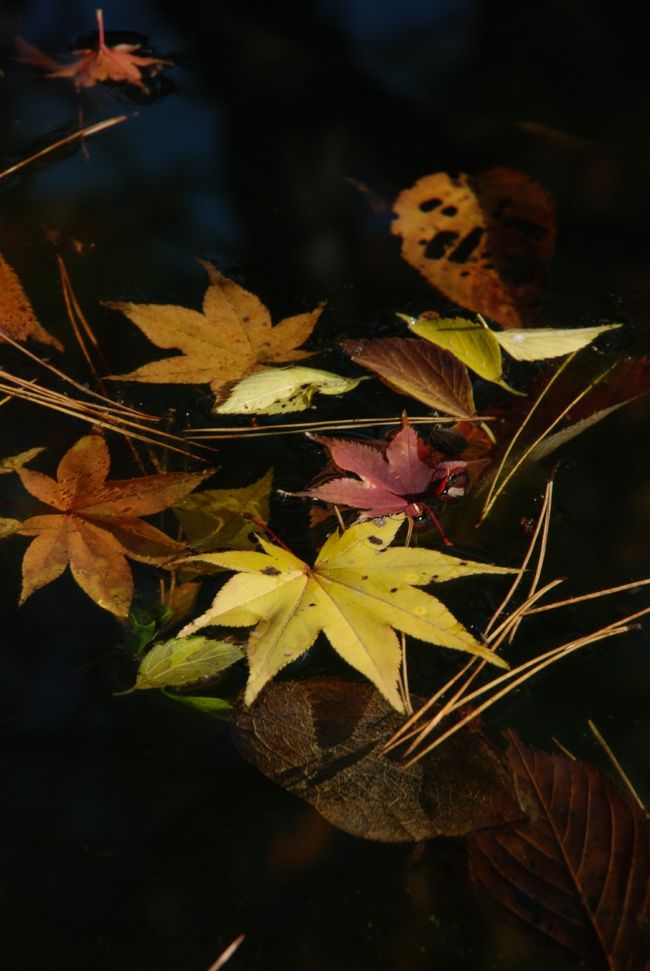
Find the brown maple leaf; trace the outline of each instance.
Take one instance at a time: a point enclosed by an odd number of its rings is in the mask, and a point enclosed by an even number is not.
[[[184,551],[185,547],[139,517],[157,513],[177,503],[197,486],[212,470],[196,473],[168,473],[121,480],[107,481],[111,458],[103,436],[94,433],[82,437],[68,450],[59,463],[56,480],[40,472],[23,468],[18,470],[23,485],[31,494],[56,511],[31,517],[24,521],[19,531],[23,535],[35,537],[24,555],[21,605],[36,590],[59,577],[69,565],[76,582],[98,605],[124,619],[128,614],[133,594],[132,576],[126,557],[150,564],[161,565]]]
[[[142,69],[146,68],[150,75],[155,75],[172,62],[157,58],[141,56],[135,53],[141,45],[124,43],[111,46],[106,45],[102,10],[96,11],[98,29],[97,48],[86,48],[74,51],[76,58],[68,64],[62,65],[22,38],[16,38],[16,43],[21,54],[19,60],[48,70],[48,77],[72,78],[77,88],[92,87],[97,83],[106,81],[125,82],[135,86],[145,92],[149,92],[142,79]]]
[[[310,335],[322,310],[322,305],[310,312],[287,318],[272,327],[270,313],[257,297],[223,275],[208,263],[199,260],[209,275],[209,285],[204,298],[202,312],[179,306],[110,302],[105,305],[121,311],[138,326],[153,343],[162,348],[178,348],[183,354],[149,363],[127,374],[113,375],[110,379],[154,383],[168,383],[209,384],[217,397],[228,386],[252,372],[262,370],[273,364],[307,358],[312,352],[297,349]]]

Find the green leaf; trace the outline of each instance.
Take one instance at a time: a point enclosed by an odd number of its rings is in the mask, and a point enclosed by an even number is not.
[[[348,378],[322,370],[299,366],[284,368],[278,368],[257,372],[237,383],[226,401],[213,410],[222,414],[277,414],[307,410],[314,394],[338,395],[354,389],[361,381],[370,379],[366,377]]]
[[[229,716],[233,706],[230,702],[224,699],[208,696],[196,696],[175,694],[169,691],[163,690],[165,697],[205,714],[218,718],[223,718]]]
[[[208,551],[220,548],[239,549],[255,549],[256,545],[250,538],[252,526],[248,515],[267,523],[269,516],[269,499],[273,476],[272,467],[256,482],[241,488],[207,490],[188,497],[175,507],[174,511],[190,544],[198,550]]]
[[[204,678],[209,678],[221,672],[243,657],[243,651],[238,645],[201,636],[175,638],[155,645],[141,662],[134,688],[141,690],[169,686],[178,686]]]

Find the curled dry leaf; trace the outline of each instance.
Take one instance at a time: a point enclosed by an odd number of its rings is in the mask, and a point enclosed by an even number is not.
[[[14,270],[1,254],[0,257],[0,343],[3,333],[14,340],[21,342],[31,339],[43,344],[53,347],[62,352],[63,346],[59,340],[45,330],[37,319],[32,306]]]
[[[255,549],[256,545],[251,538],[252,527],[250,516],[267,523],[269,516],[269,500],[273,477],[272,467],[260,479],[248,486],[241,488],[205,490],[195,495],[186,497],[174,510],[188,540],[194,549],[206,551],[218,549]]]
[[[172,473],[109,481],[110,456],[104,439],[98,433],[81,437],[68,451],[59,462],[56,480],[36,470],[20,469],[18,473],[25,489],[54,511],[28,518],[21,525],[20,534],[35,537],[24,555],[21,604],[35,591],[59,577],[69,565],[76,582],[100,606],[121,618],[127,617],[133,594],[133,580],[126,556],[145,563],[161,565],[180,554],[184,547],[153,526],[137,517],[158,513],[176,503],[199,484],[212,470],[196,473]]]
[[[555,232],[553,207],[547,194],[523,173],[499,166],[473,178],[461,173],[456,179],[442,172],[423,177],[397,197],[393,207],[396,217],[392,225],[393,233],[402,237],[402,256],[450,300],[473,311],[483,313],[507,328],[524,326],[526,311],[537,298],[544,284],[554,245]]]
[[[202,636],[192,636],[184,638],[180,637],[155,644],[143,659],[139,667],[134,687],[139,690],[183,685],[196,681],[211,678],[225,670],[244,656],[242,648],[235,644]]]
[[[331,678],[315,678],[304,681],[272,683],[251,708],[237,708],[233,721],[234,741],[244,757],[275,782],[310,803],[331,823],[358,837],[389,842],[418,841],[439,836],[459,836],[522,816],[501,756],[479,732],[461,732],[418,763],[405,769],[400,762],[382,753],[382,747],[403,721],[370,684]]]
[[[77,88],[89,88],[98,83],[109,81],[127,83],[137,87],[144,92],[148,91],[143,79],[143,68],[150,77],[157,74],[166,66],[171,65],[170,61],[148,56],[143,56],[136,53],[142,45],[121,43],[113,46],[106,45],[102,10],[96,10],[98,29],[97,48],[86,48],[74,51],[75,58],[68,64],[60,64],[21,37],[15,39],[20,55],[19,60],[47,70],[49,77],[62,78],[71,78]]]
[[[395,629],[429,643],[466,652],[503,667],[507,664],[473,638],[439,600],[416,587],[475,574],[512,573],[504,568],[459,559],[429,549],[389,548],[403,520],[395,516],[384,523],[365,522],[352,526],[344,534],[333,533],[322,547],[313,568],[287,550],[258,537],[262,552],[207,553],[181,561],[179,565],[198,563],[239,571],[219,591],[212,605],[201,617],[181,630],[182,637],[210,625],[241,627],[257,625],[246,646],[250,672],[244,700],[250,704],[268,681],[289,663],[306,652],[322,630],[340,657],[374,683],[395,709],[404,709],[397,685],[402,653]]]
[[[386,448],[382,449],[363,442],[310,435],[312,439],[327,448],[333,461],[338,468],[355,474],[358,478],[338,477],[293,495],[316,499],[361,510],[363,520],[401,513],[415,518],[428,509],[427,505],[450,486],[456,476],[460,477],[465,471],[465,461],[439,461],[432,451],[420,438],[404,415],[400,431],[390,439]]]
[[[234,388],[225,402],[212,409],[218,414],[278,414],[306,410],[310,405],[314,394],[337,395],[345,393],[355,388],[367,378],[349,378],[318,369],[296,366],[260,371],[241,380]]]
[[[514,736],[507,755],[528,820],[495,832],[476,835],[469,844],[473,878],[515,916],[566,951],[573,962],[580,960],[583,966],[611,971],[646,971],[650,964],[650,822],[637,806],[600,772],[590,766],[556,755],[548,755],[521,744]]]
[[[146,364],[127,374],[111,376],[113,380],[153,383],[209,384],[218,398],[225,388],[250,373],[278,363],[307,358],[311,352],[297,349],[310,335],[322,310],[320,306],[313,311],[288,318],[273,326],[267,309],[256,296],[221,274],[210,264],[201,262],[209,276],[209,286],[204,298],[202,312],[179,306],[109,302],[105,305],[122,312],[158,347],[179,349],[182,354]]]
[[[342,342],[342,347],[354,362],[373,372],[390,387],[397,392],[405,394],[444,414],[462,418],[471,418],[475,413],[472,386],[466,367],[457,357],[427,341],[398,338],[365,340],[346,340]]]

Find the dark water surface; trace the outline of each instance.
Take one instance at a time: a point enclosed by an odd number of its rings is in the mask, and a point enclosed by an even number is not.
[[[262,297],[276,320],[329,301],[312,347],[334,347],[336,337],[392,333],[394,311],[447,306],[399,256],[398,241],[389,233],[390,201],[420,175],[504,164],[525,171],[547,188],[558,206],[558,244],[541,316],[547,325],[626,321],[625,351],[647,354],[650,297],[648,13],[599,2],[521,4],[464,0],[314,0],[297,3],[113,2],[104,10],[108,29],[143,33],[158,54],[177,62],[148,99],[106,85],[82,94],[13,60],[12,35],[20,34],[55,56],[93,28],[92,4],[44,0],[2,5],[1,169],[79,125],[126,112],[128,122],[89,141],[87,159],[78,147],[1,183],[0,251],[15,265],[42,322],[68,345],[63,367],[81,381],[89,380],[64,316],[49,228],[85,243],[86,255],[66,257],[76,291],[117,374],[161,355],[127,320],[99,306],[99,300],[129,299],[199,306],[205,278],[194,257],[209,258]],[[246,943],[227,967],[243,969],[498,969],[547,967],[547,960],[518,930],[482,907],[467,882],[462,848],[445,840],[424,846],[386,846],[346,836],[240,760],[223,726],[158,697],[113,695],[129,683],[119,624],[84,597],[68,575],[41,591],[16,613],[24,539],[12,538],[1,545],[3,641],[0,672],[0,716],[3,745],[1,854],[4,969],[204,971],[235,935],[246,932]],[[650,575],[650,444],[647,400],[615,415],[562,452],[548,576],[569,576],[576,592]],[[581,759],[602,759],[585,725],[595,719],[648,801],[650,661],[648,635],[642,631],[575,655],[508,700],[487,722],[491,732],[514,726],[526,741],[550,748],[555,735]],[[543,477],[530,473],[479,533],[457,507],[449,529],[468,553],[516,565],[526,544],[518,520],[536,513]],[[216,487],[253,481],[273,462],[281,488],[302,488],[321,460],[299,439],[224,447]],[[39,468],[49,471],[86,426],[13,402],[0,411],[3,455],[47,443]],[[123,387],[127,401],[160,411],[173,405],[189,423],[204,423],[210,414],[208,390]],[[403,403],[374,381],[341,399],[317,405],[319,417],[398,413]],[[530,626],[529,653],[557,644],[586,623],[572,615]],[[647,604],[642,592],[613,606],[582,608],[590,626]],[[2,480],[3,515],[29,514],[15,476]],[[283,535],[299,545],[305,519],[282,507],[275,514]],[[115,476],[132,474],[123,445],[111,437]],[[336,349],[317,359],[317,366],[354,373]],[[142,597],[155,591],[154,574],[135,565],[136,586]],[[23,359],[5,349],[2,364],[23,374]],[[389,205],[376,212],[355,182]]]

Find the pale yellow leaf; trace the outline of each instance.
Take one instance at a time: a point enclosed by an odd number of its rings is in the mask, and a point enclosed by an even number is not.
[[[237,383],[225,402],[214,409],[215,413],[228,414],[276,414],[306,410],[309,406],[314,394],[338,395],[351,390],[368,377],[350,378],[337,375],[327,371],[299,366],[257,372]]]
[[[573,353],[589,345],[602,333],[620,328],[623,324],[613,324],[591,327],[562,329],[558,328],[513,329],[494,333],[495,338],[503,349],[516,360],[525,361],[539,360],[563,356]]]

